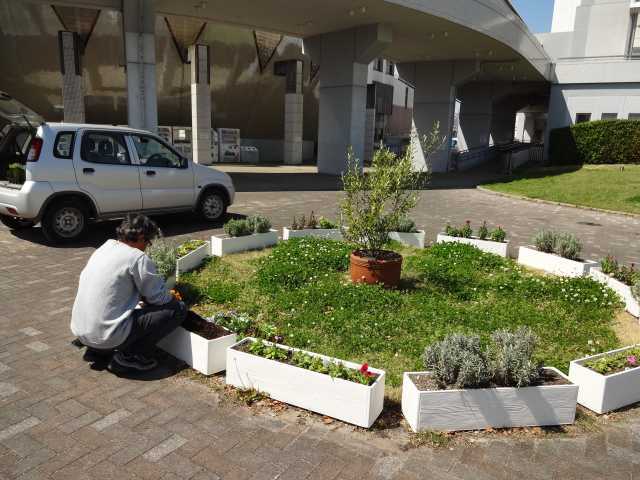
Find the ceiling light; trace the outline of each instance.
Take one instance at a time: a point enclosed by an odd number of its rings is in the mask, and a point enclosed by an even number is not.
[[[449,33],[445,31],[444,33],[444,37],[447,38],[449,35]]]
[[[366,14],[367,9],[366,6],[362,6],[360,10],[362,11],[360,12],[364,14],[365,12]]]
[[[348,14],[350,15],[348,16],[353,16],[355,15],[355,11],[353,10],[349,10]]]
[[[488,53],[488,54],[490,57],[493,56],[494,53],[491,49]]]

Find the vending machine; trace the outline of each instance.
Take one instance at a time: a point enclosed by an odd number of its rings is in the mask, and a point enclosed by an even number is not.
[[[240,129],[220,128],[218,130],[219,153],[218,162],[240,162]]]

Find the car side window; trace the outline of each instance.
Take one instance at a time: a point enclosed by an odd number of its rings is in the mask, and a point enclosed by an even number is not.
[[[92,163],[122,165],[132,165],[123,135],[118,133],[104,132],[88,132],[83,135],[81,150],[82,160]]]
[[[73,154],[73,145],[75,136],[73,132],[59,132],[56,137],[53,149],[55,157],[63,159],[71,159]]]
[[[187,164],[184,158],[183,158],[163,143],[152,137],[141,135],[131,135],[138,157],[141,166],[167,168],[185,168]]]

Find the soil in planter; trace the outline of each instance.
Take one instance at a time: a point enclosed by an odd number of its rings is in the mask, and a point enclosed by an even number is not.
[[[287,359],[272,359],[275,361],[289,365],[299,368],[302,368],[309,371],[313,371],[314,370],[307,369],[295,364],[292,360],[294,352],[290,350],[286,350],[287,354]],[[252,343],[253,342],[247,341],[236,346],[232,348],[234,349],[251,355],[255,355],[249,349]],[[379,375],[374,373],[371,377],[373,379],[372,384],[376,382]],[[346,381],[353,381],[349,380],[343,379]],[[267,358],[265,357],[258,357],[261,358]],[[266,360],[272,360],[271,358]],[[358,383],[357,381],[352,383]]]
[[[383,250],[374,255],[372,252],[363,250],[355,250],[353,254],[365,260],[388,261],[400,260],[402,256],[396,252]]]
[[[419,391],[439,391],[443,390],[437,383],[431,375],[419,374],[413,374],[409,376]],[[540,386],[564,385],[568,385],[572,384],[568,380],[554,372],[553,371],[545,370],[542,375],[540,381],[529,386],[535,387]],[[481,388],[499,388],[503,386],[493,384],[490,384]],[[446,389],[449,390],[454,390],[458,388],[452,386]]]
[[[187,317],[181,326],[187,330],[208,340],[211,340],[230,335],[230,332],[222,327],[213,323],[207,321],[192,311],[189,311]]]

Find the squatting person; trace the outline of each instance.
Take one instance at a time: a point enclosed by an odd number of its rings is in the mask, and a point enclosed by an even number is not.
[[[152,358],[155,344],[181,324],[186,316],[186,306],[168,291],[163,278],[157,272],[155,264],[145,253],[146,248],[161,234],[156,224],[144,215],[129,215],[117,229],[117,240],[110,239],[94,252],[80,276],[79,286],[72,313],[71,330],[81,343],[99,354],[109,353],[115,350],[112,361],[121,367],[144,371],[155,368],[158,362]]]

